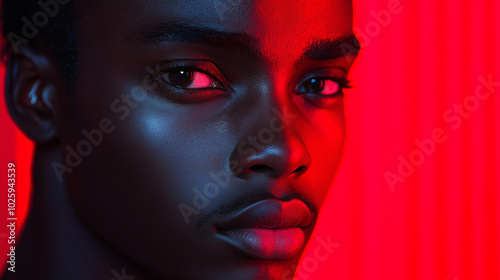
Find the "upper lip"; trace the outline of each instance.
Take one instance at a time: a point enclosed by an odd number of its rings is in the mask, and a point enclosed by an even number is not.
[[[267,199],[258,202],[247,207],[230,215],[225,219],[216,225],[220,230],[227,230],[245,228],[255,228],[278,229],[296,227],[306,227],[310,225],[312,220],[312,213],[305,203],[298,199],[294,199],[285,202],[275,199]]]

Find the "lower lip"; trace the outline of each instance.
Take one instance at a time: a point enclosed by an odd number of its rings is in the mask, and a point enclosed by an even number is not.
[[[224,230],[219,232],[221,237],[226,241],[251,257],[268,260],[279,260],[291,258],[297,254],[301,250],[304,245],[305,239],[304,229],[298,228],[269,229],[265,228],[240,228],[242,229]]]

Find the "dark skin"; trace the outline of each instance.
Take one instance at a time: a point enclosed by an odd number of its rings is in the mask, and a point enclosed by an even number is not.
[[[42,47],[23,47],[20,55],[10,57],[7,96],[10,112],[18,124],[37,144],[34,166],[34,195],[32,208],[18,253],[18,279],[110,279],[116,276],[110,271],[123,271],[140,279],[281,279],[284,273],[295,268],[312,233],[318,212],[328,192],[341,156],[345,133],[342,88],[356,54],[334,49],[338,43],[352,39],[352,1],[243,1],[231,10],[218,11],[211,1],[130,1],[113,1],[98,5],[76,4],[82,19],[79,26],[79,68],[74,92],[67,92],[50,53]],[[225,238],[226,225],[236,213],[263,202],[275,206],[302,209],[306,217],[300,226],[283,226],[293,231],[257,228],[255,238],[261,238],[261,248],[250,241],[236,246]],[[74,166],[67,162],[68,147],[76,151],[87,139],[81,130],[90,131],[100,127],[103,138]],[[226,184],[208,198],[200,200],[204,207],[194,206],[195,188],[203,192],[206,185],[216,179],[209,174],[218,174]],[[287,244],[263,242],[272,237],[289,240]],[[30,91],[37,94],[36,102],[30,102]],[[61,163],[65,168],[54,168],[54,162]]]

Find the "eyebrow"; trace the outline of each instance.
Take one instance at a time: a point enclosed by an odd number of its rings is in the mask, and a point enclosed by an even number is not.
[[[320,40],[315,42],[308,47],[307,47],[305,51],[297,63],[298,64],[305,60],[324,60],[335,59],[343,57],[351,56],[357,56],[360,50],[360,44],[357,38],[354,34],[349,34],[349,35],[334,39]]]
[[[263,57],[260,46],[260,42],[256,37],[243,32],[235,32],[221,31],[210,27],[198,25],[180,21],[170,21],[162,23],[151,29],[138,31],[130,34],[125,40],[125,42],[137,44],[143,46],[157,48],[161,48],[170,43],[184,43],[217,47],[230,50],[238,50],[250,57],[256,59]],[[349,34],[339,38],[318,40],[311,43],[305,50],[295,65],[297,66],[306,60],[329,60],[352,55],[356,56],[361,48],[358,40],[354,34]]]

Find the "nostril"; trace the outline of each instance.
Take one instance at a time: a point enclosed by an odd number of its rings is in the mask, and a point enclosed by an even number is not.
[[[258,165],[254,165],[249,168],[252,172],[260,173],[270,170],[272,170],[273,169],[268,166],[263,164],[256,164]]]
[[[305,172],[307,168],[305,165],[302,165],[298,167],[293,173],[297,173],[300,174]]]

